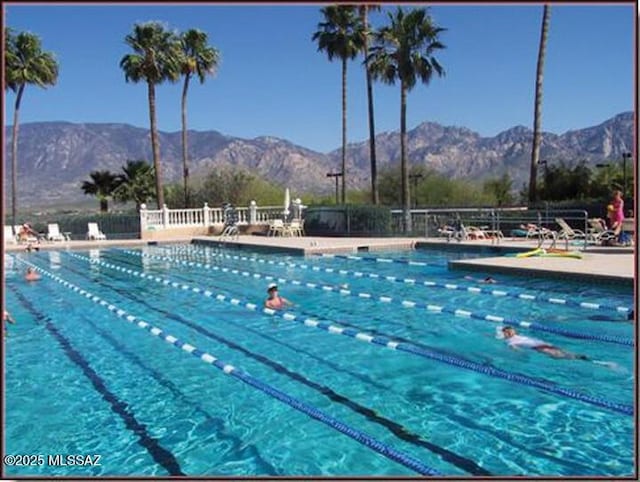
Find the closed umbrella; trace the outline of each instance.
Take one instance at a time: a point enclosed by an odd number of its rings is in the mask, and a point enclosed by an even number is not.
[[[284,211],[283,213],[286,221],[290,213],[289,206],[290,208],[290,193],[289,188],[286,188],[285,192],[284,203]]]

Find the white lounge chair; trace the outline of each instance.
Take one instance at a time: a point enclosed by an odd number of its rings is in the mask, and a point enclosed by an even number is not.
[[[46,238],[50,241],[65,241],[66,239],[64,235],[60,233],[59,227],[57,223],[50,223],[52,224],[48,224],[48,232]]]
[[[587,240],[594,243],[599,244],[605,243],[613,240],[617,238],[619,234],[612,230],[605,227],[604,221],[599,218],[592,218],[588,220],[590,227],[587,232]]]
[[[11,225],[4,225],[4,243],[5,245],[12,244],[18,244],[17,235],[17,230],[15,235],[13,229]]]
[[[286,235],[299,237],[300,236],[304,236],[304,220],[294,220],[289,223],[289,225],[285,227]]]
[[[90,240],[105,240],[107,239],[105,235],[100,231],[97,223],[88,223],[88,231],[86,237]]]
[[[558,235],[558,239],[565,239],[569,240],[578,239],[585,239],[587,236],[583,231],[576,229],[575,230],[569,226],[563,218],[555,218],[556,223],[562,228]]]

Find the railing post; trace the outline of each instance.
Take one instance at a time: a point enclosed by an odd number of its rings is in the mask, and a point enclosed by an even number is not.
[[[147,207],[144,203],[140,205],[139,213],[140,223],[140,229],[141,233],[145,231],[147,228]]]
[[[257,205],[254,199],[250,202],[249,209],[249,224],[254,226],[257,222]]]
[[[210,209],[207,202],[205,202],[203,208],[203,223],[206,228],[210,225]]]
[[[162,211],[163,226],[165,229],[169,227],[169,210],[166,204],[163,204]]]

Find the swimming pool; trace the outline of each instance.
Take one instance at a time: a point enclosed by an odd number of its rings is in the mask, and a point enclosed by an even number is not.
[[[373,255],[304,258],[192,245],[174,245],[127,249],[25,253],[7,257],[6,304],[17,322],[6,339],[6,454],[44,454],[44,464],[4,466],[6,475],[134,476],[199,475],[335,476],[440,474],[444,475],[631,476],[635,466],[633,326],[626,321],[626,309],[632,306],[632,289],[500,275],[496,285],[480,284],[446,268],[447,259],[467,255],[430,250],[387,254],[376,262]],[[494,330],[505,322],[516,326],[520,332],[594,359],[615,363],[615,368],[578,360],[555,360],[533,351],[509,350]],[[260,308],[271,281],[296,305],[285,312],[263,313]],[[49,465],[48,454],[101,455],[98,465]],[[29,264],[38,268],[44,279],[28,285],[20,275]]]

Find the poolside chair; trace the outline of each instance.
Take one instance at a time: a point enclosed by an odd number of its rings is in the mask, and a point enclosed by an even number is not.
[[[107,239],[105,235],[100,231],[97,223],[88,223],[88,231],[86,237],[89,240],[105,240]]]
[[[586,239],[587,235],[583,231],[571,228],[566,222],[563,218],[555,218],[556,223],[561,227],[561,229],[558,234],[557,238],[561,240]]]
[[[222,232],[220,235],[220,239],[233,238],[237,240],[239,238],[238,219],[238,215],[236,209],[230,204],[226,204],[224,211],[224,227]]]
[[[5,245],[12,244],[18,244],[17,234],[17,230],[15,235],[13,229],[11,225],[4,225],[4,243]]]
[[[52,224],[48,224],[48,232],[46,238],[47,240],[52,241],[63,241],[67,240],[66,237],[61,234],[57,223],[50,223]]]
[[[598,218],[592,218],[588,220],[590,227],[587,232],[587,241],[597,244],[604,244],[614,240],[617,238],[618,234],[616,231],[606,228],[606,225],[602,219]]]
[[[272,220],[269,226],[267,233],[268,236],[275,236],[279,235],[283,236],[285,231],[284,223],[282,219],[274,219],[276,220]]]

